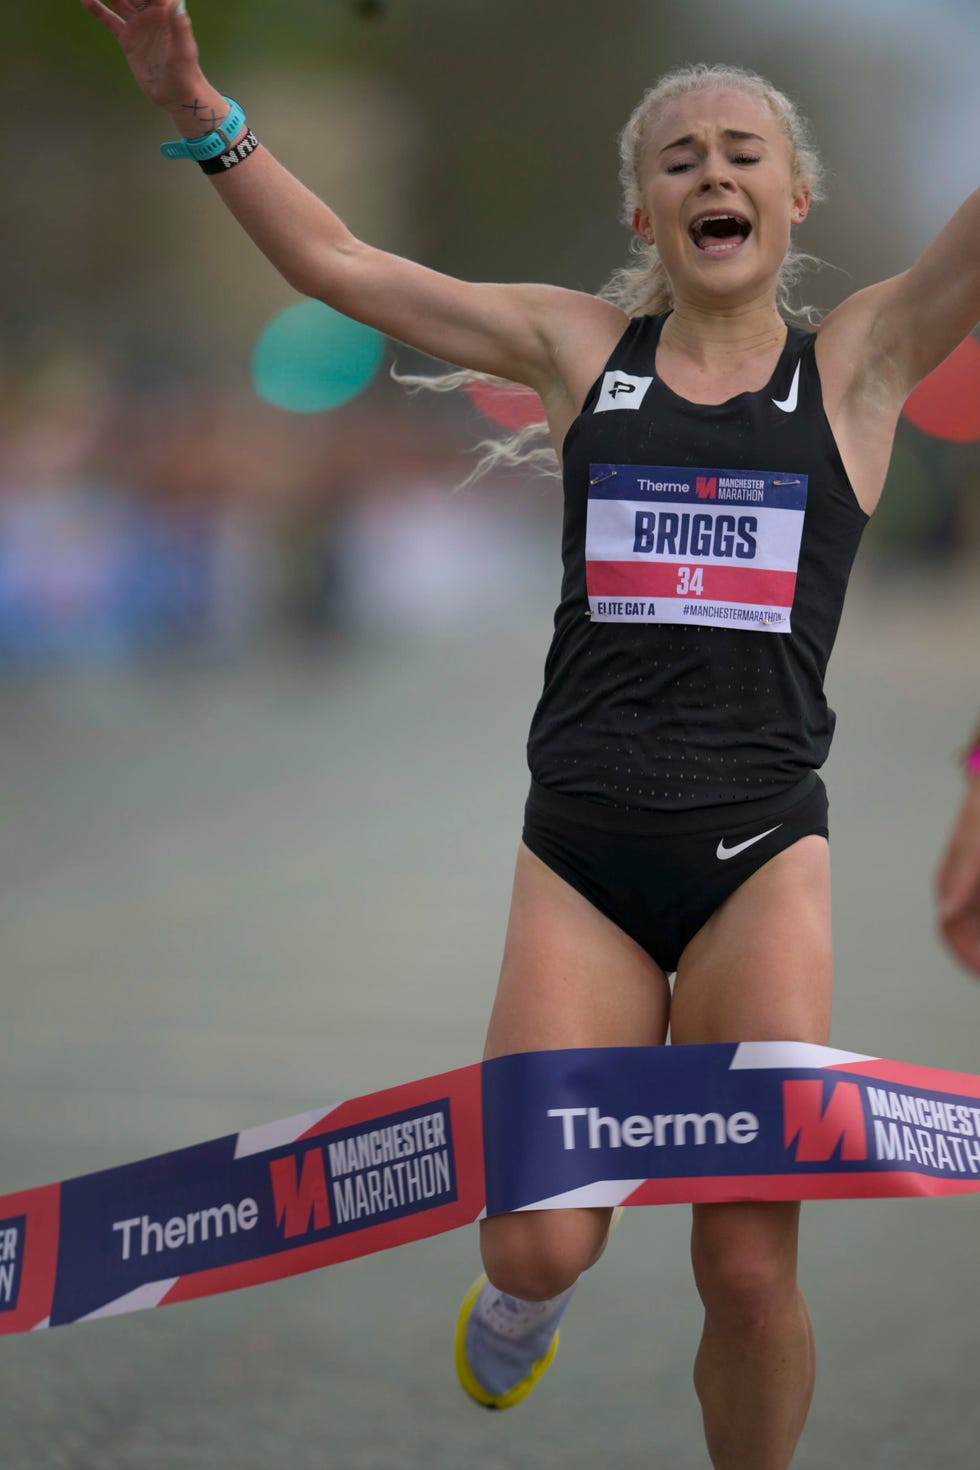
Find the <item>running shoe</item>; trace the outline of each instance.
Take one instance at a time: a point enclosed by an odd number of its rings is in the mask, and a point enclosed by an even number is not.
[[[560,1321],[577,1287],[578,1281],[558,1296],[541,1302],[526,1301],[496,1290],[482,1274],[466,1294],[458,1316],[454,1346],[457,1375],[462,1388],[475,1402],[491,1410],[509,1409],[524,1400],[551,1365],[558,1350]],[[617,1226],[624,1212],[620,1206],[612,1218],[611,1229]]]
[[[459,1382],[470,1398],[487,1409],[501,1410],[511,1408],[523,1400],[549,1368],[557,1352],[559,1337],[557,1324],[575,1290],[575,1284],[558,1297],[542,1302],[528,1302],[497,1291],[482,1274],[468,1291],[460,1311],[455,1334],[455,1361]]]

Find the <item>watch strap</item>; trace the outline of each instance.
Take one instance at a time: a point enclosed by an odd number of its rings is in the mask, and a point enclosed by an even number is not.
[[[179,140],[162,144],[160,150],[164,157],[170,160],[192,159],[199,162],[214,158],[227,150],[246,123],[246,114],[240,104],[226,97],[225,101],[229,107],[229,112],[217,129],[206,135],[196,138]]]

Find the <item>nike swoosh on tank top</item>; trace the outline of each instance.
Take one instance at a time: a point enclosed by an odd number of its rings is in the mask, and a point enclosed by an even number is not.
[[[773,795],[793,786],[827,759],[835,722],[822,686],[840,620],[848,578],[868,518],[858,505],[823,408],[813,333],[793,326],[767,386],[712,406],[689,403],[656,376],[655,357],[665,315],[632,319],[565,438],[564,453],[563,585],[541,694],[528,739],[528,763],[536,782],[572,797],[619,808],[651,811],[720,806]]]

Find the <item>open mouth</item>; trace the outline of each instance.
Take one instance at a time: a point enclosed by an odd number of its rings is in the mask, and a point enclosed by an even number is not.
[[[688,229],[694,245],[703,253],[717,255],[731,253],[739,249],[751,232],[752,226],[743,215],[725,212],[718,212],[703,215],[694,220]]]

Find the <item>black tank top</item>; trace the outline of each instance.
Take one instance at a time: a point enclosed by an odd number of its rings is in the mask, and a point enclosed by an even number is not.
[[[563,584],[544,681],[528,740],[528,764],[537,783],[568,795],[625,809],[671,810],[720,805],[776,794],[824,763],[836,720],[823,695],[824,675],[841,616],[848,577],[867,518],[855,497],[823,409],[813,333],[793,327],[767,387],[709,406],[683,400],[656,377],[655,354],[666,315],[633,318],[565,438],[564,456]]]

